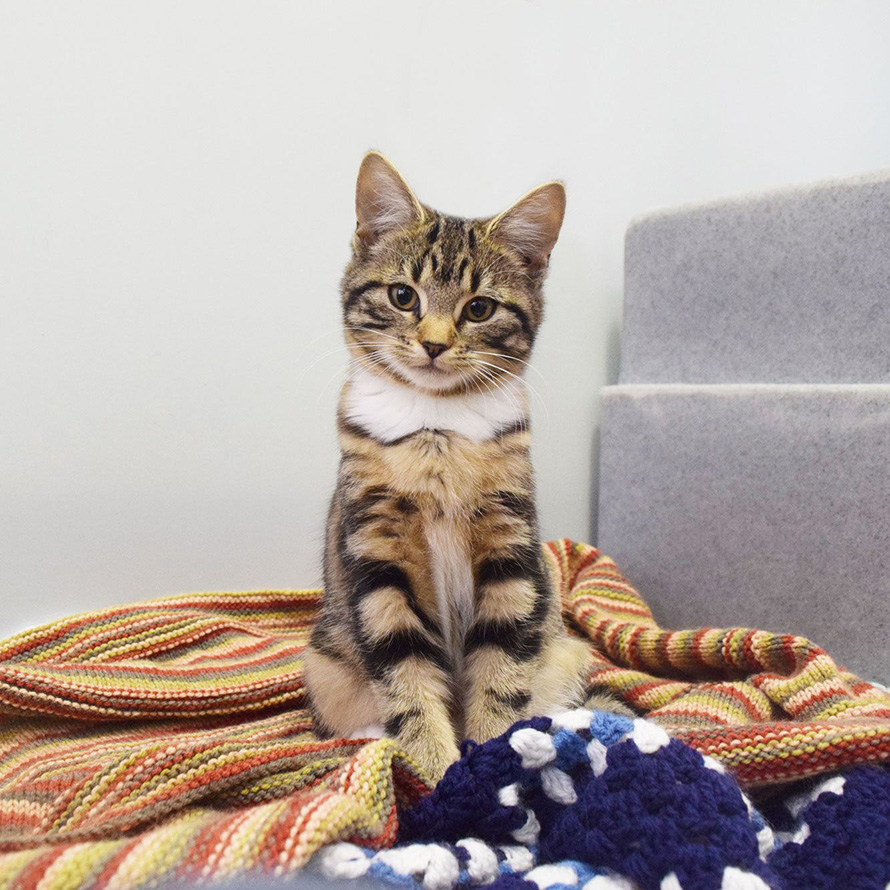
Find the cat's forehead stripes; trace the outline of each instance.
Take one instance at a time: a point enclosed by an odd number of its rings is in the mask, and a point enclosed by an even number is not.
[[[420,254],[405,258],[403,272],[417,284],[421,284],[426,279],[431,279],[440,285],[456,285],[461,291],[477,292],[483,280],[483,271],[479,264],[478,249],[479,240],[475,230],[475,222],[437,214],[426,229],[425,248]]]
[[[470,260],[466,257],[463,257],[460,262],[456,278],[459,285],[463,290],[464,286],[464,277]]]

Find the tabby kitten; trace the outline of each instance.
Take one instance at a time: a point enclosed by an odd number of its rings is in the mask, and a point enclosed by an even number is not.
[[[550,712],[583,701],[588,645],[567,635],[541,557],[534,499],[527,396],[522,377],[542,315],[542,281],[564,217],[565,195],[561,182],[538,187],[496,218],[466,220],[441,214],[420,203],[390,161],[372,151],[361,163],[356,190],[357,227],[341,290],[345,336],[354,363],[339,401],[338,426],[342,456],[327,527],[323,606],[305,657],[305,680],[320,732],[355,736],[373,733],[373,723],[400,742],[435,780],[457,756],[459,739],[488,740],[522,717]]]

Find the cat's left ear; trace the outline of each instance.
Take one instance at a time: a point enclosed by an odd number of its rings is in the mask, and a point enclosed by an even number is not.
[[[488,225],[488,235],[495,241],[515,251],[534,272],[542,272],[546,269],[551,251],[555,245],[563,222],[566,204],[565,186],[560,182],[554,181],[540,186],[527,194],[508,209],[493,219]]]
[[[424,209],[394,165],[380,153],[372,151],[366,154],[360,166],[356,187],[357,239],[365,244],[372,244],[382,235],[393,230],[406,227],[424,218]]]

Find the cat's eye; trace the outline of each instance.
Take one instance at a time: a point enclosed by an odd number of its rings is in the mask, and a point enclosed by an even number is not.
[[[398,309],[404,311],[409,311],[413,310],[418,306],[419,300],[417,292],[410,286],[403,284],[393,284],[389,286],[388,292],[391,303]]]
[[[484,321],[491,317],[496,307],[496,303],[493,299],[485,297],[476,297],[467,304],[464,310],[464,314],[467,319],[474,322],[479,322]]]

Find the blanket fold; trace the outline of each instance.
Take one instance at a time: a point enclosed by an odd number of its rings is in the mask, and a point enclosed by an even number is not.
[[[300,658],[319,604],[320,590],[186,595],[74,616],[0,642],[0,887],[138,887],[165,877],[209,880],[257,869],[282,874],[301,867],[320,846],[343,840],[376,849],[395,842],[401,811],[431,788],[414,763],[390,741],[318,740],[305,707]],[[567,627],[591,640],[590,682],[608,688],[675,737],[723,763],[742,786],[753,790],[854,765],[890,761],[890,695],[840,668],[816,645],[800,638],[746,629],[666,630],[658,627],[647,605],[609,559],[590,546],[563,540],[542,545],[546,563],[562,599]]]

